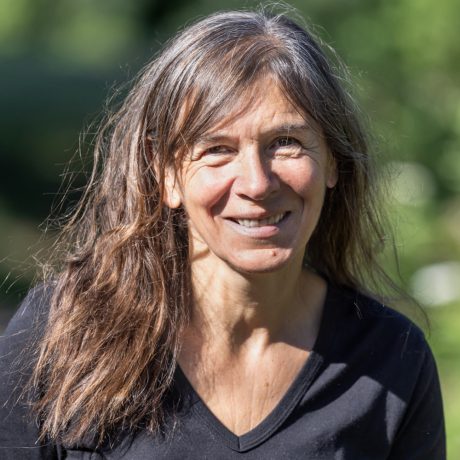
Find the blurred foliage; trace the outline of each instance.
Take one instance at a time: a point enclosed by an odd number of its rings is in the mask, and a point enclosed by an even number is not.
[[[357,87],[356,93],[376,135],[376,154],[391,176],[390,189],[402,277],[407,287],[422,302],[432,306],[432,343],[440,364],[448,421],[450,458],[460,458],[460,394],[456,384],[460,376],[460,294],[459,290],[460,220],[460,45],[458,38],[459,4],[457,0],[308,0],[291,2],[310,23],[321,25],[317,32],[333,46],[349,65]],[[198,17],[220,9],[252,8],[260,2],[229,0],[168,1],[148,0],[0,0],[0,280],[0,313],[5,321],[31,282],[36,262],[33,255],[45,245],[40,238],[39,224],[45,220],[53,202],[59,201],[63,167],[79,148],[79,135],[100,113],[106,99],[118,85],[133,78],[137,71],[178,28]],[[70,168],[78,173],[85,169],[85,162],[77,160]],[[444,295],[436,297],[436,285],[440,279]],[[75,186],[84,184],[84,174],[79,174]],[[74,193],[67,200],[67,205],[79,195]]]

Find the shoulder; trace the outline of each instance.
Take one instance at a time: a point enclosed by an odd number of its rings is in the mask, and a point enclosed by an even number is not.
[[[422,330],[410,319],[379,301],[352,289],[331,287],[329,297],[329,324],[327,329],[331,343],[325,355],[326,376],[323,380],[330,383],[328,387],[343,390],[348,397],[341,396],[356,413],[372,414],[373,423],[383,420],[386,434],[396,458],[443,458],[444,428],[441,392],[435,360]],[[365,423],[368,434],[372,431],[372,424]],[[419,457],[414,452],[430,452]]]
[[[47,284],[40,284],[32,288],[25,297],[15,314],[9,323],[4,333],[1,337],[2,341],[7,337],[17,337],[18,340],[22,340],[40,333],[44,328],[47,321],[49,312],[51,299],[55,284],[49,283]]]
[[[26,381],[31,371],[33,364],[34,351],[38,342],[43,334],[47,322],[53,288],[51,284],[42,284],[31,289],[12,318],[2,336],[0,336],[0,373],[5,384],[0,391],[4,397],[6,391],[11,391],[21,383]]]
[[[44,331],[48,316],[50,302],[54,286],[41,284],[30,290],[0,339],[0,457],[7,459],[21,458],[30,459],[55,458],[55,451],[53,445],[38,445],[38,425],[34,418],[30,404],[30,394],[25,390],[32,374],[38,343]]]
[[[329,295],[330,321],[329,330],[333,338],[328,350],[328,362],[345,362],[354,378],[366,378],[378,383],[406,401],[410,399],[418,384],[429,379],[433,381],[437,380],[436,364],[429,345],[421,328],[403,314],[377,300],[352,289],[340,287],[332,287]]]
[[[5,382],[10,380],[14,383],[19,383],[30,374],[38,344],[44,333],[49,314],[51,300],[54,288],[54,284],[48,284],[41,284],[36,286],[30,290],[14,315],[0,339],[0,372]]]
[[[24,375],[29,373],[32,366],[32,358],[37,344],[43,335],[48,318],[53,288],[53,284],[40,284],[30,290],[13,317],[10,321],[2,336],[0,336],[0,373],[4,374],[7,373],[9,377],[15,379],[17,373]],[[29,372],[23,370],[27,368]]]
[[[421,328],[405,315],[380,301],[353,289],[344,287],[331,287],[332,292],[331,296],[333,305],[338,318],[347,329],[348,334],[367,342],[373,342],[375,346],[379,345],[398,349],[401,359],[407,354],[418,353],[426,353],[429,349],[424,333]]]

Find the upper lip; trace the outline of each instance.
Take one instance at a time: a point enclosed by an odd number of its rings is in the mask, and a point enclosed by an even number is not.
[[[280,211],[278,212],[273,212],[267,213],[267,212],[255,214],[249,214],[234,216],[229,216],[225,217],[226,219],[237,220],[261,220],[270,218],[281,214],[285,215],[290,211]]]

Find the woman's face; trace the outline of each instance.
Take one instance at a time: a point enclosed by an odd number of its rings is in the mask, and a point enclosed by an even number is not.
[[[226,264],[239,272],[256,273],[275,271],[289,263],[301,264],[306,246],[319,219],[326,189],[335,185],[337,179],[335,166],[319,130],[305,120],[285,97],[273,79],[264,79],[254,87],[250,103],[243,101],[229,113],[229,117],[206,133],[193,147],[183,163],[176,180],[169,176],[166,182],[167,197],[165,203],[172,207],[184,205],[188,218],[192,262],[195,257],[207,257],[210,264]]]

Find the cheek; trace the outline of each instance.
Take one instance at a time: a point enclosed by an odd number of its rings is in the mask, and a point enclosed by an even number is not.
[[[299,195],[309,200],[318,196],[321,196],[326,186],[324,172],[320,165],[311,160],[290,164],[288,168],[279,172],[280,179]]]
[[[197,171],[190,177],[186,181],[186,185],[183,189],[183,201],[186,209],[189,215],[199,212],[209,214],[214,214],[224,208],[229,196],[229,190],[231,189],[232,179],[229,175],[215,169],[203,169]]]

